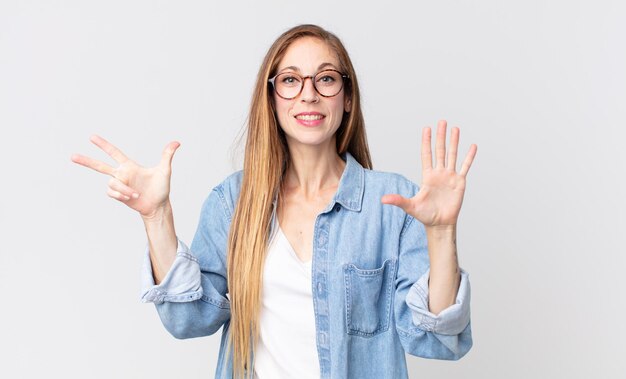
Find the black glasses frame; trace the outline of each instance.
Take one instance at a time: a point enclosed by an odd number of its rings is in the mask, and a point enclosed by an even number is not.
[[[292,72],[288,72],[288,73],[298,77],[302,79],[301,82],[300,89],[296,95],[292,97],[285,97],[280,94],[276,89],[275,80],[278,76],[283,74],[287,74],[287,72],[283,72],[277,74],[273,77],[267,80],[272,84],[272,87],[278,96],[284,99],[289,100],[296,98],[300,95],[304,87],[304,83],[307,78],[311,79],[313,86],[315,90],[320,96],[328,98],[336,96],[340,93],[344,86],[346,79],[349,79],[349,76],[337,70],[331,69],[325,69],[318,72],[313,75],[303,76]],[[332,71],[337,73],[341,75],[342,79],[341,87],[336,94],[328,96],[321,94],[316,85],[315,81],[315,77],[322,73],[328,71]]]

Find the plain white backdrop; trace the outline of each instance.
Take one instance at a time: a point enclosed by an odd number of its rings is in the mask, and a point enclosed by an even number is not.
[[[91,134],[99,133],[143,165],[156,165],[168,140],[182,142],[174,158],[172,192],[177,234],[189,243],[194,235],[201,205],[211,188],[242,164],[235,140],[245,122],[256,72],[270,43],[285,30],[299,23],[316,23],[338,34],[351,54],[361,86],[368,135],[375,169],[398,172],[420,183],[420,130],[442,118],[461,128],[461,148],[463,156],[471,143],[479,144],[458,226],[459,262],[471,275],[474,348],[458,363],[407,357],[411,378],[614,378],[626,375],[624,352],[626,299],[624,295],[625,239],[624,142],[626,122],[626,8],[622,1],[441,1],[394,3],[335,2],[87,1],[0,1],[0,175],[0,378],[212,378],[221,334],[193,340],[175,340],[162,326],[153,305],[139,303],[139,275],[146,239],[140,217],[106,195],[107,177],[71,163],[70,155],[80,153],[114,163],[87,140]]]

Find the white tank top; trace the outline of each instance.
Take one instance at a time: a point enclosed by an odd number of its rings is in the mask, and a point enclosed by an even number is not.
[[[255,350],[254,374],[256,379],[320,378],[320,371],[316,343],[316,336],[312,296],[311,269],[312,261],[302,262],[297,256],[283,232],[276,222],[277,231],[270,242],[264,268],[260,320],[260,337]]]

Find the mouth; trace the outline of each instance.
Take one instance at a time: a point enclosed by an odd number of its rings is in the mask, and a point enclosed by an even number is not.
[[[296,115],[295,117],[297,120],[306,121],[317,121],[322,119],[326,117],[323,114],[315,112],[304,112]]]

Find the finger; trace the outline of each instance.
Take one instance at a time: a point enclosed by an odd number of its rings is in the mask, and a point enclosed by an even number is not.
[[[462,176],[466,176],[470,168],[475,156],[477,152],[477,146],[476,144],[472,144],[468,153],[462,165],[461,169],[459,173]]]
[[[454,127],[451,131],[449,150],[448,151],[447,164],[446,166],[449,170],[454,171],[456,170],[456,163],[458,152],[458,146],[460,131],[458,127]]]
[[[114,168],[107,164],[103,162],[78,154],[74,154],[71,158],[73,162],[89,168],[104,174],[113,176]]]
[[[100,148],[109,155],[117,162],[121,164],[128,160],[128,159],[120,150],[100,136],[94,135],[90,138],[90,141]]]
[[[131,198],[135,199],[139,198],[139,193],[128,186],[115,177],[114,177],[109,180],[109,188],[129,198],[130,199]]]
[[[117,191],[113,190],[109,188],[107,192],[107,195],[110,196],[110,197],[120,201],[123,202],[130,200],[131,199],[127,196]]]
[[[410,199],[409,199],[397,194],[386,194],[388,195],[384,195],[381,199],[381,202],[384,204],[393,205],[402,208],[407,213],[411,205]]]
[[[168,144],[163,151],[161,161],[161,165],[165,167],[171,168],[171,164],[173,157],[173,156],[177,149],[180,145],[180,143],[176,141],[173,141]]]
[[[422,138],[422,166],[423,170],[428,170],[432,169],[432,159],[431,136],[431,128],[427,127],[423,129]]]
[[[441,168],[445,167],[445,152],[446,126],[447,124],[445,120],[438,121],[437,129],[436,144],[435,149],[436,159],[436,163],[435,168]]]

